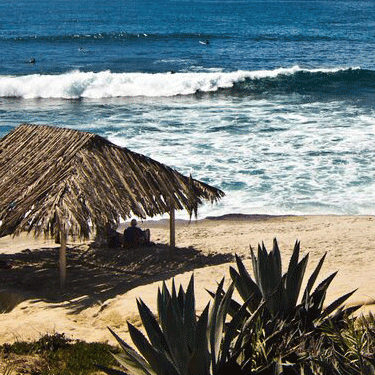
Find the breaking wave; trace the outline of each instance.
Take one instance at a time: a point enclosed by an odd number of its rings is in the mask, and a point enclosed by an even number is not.
[[[146,73],[113,73],[109,71],[95,72],[85,72],[77,71],[56,75],[45,75],[39,74],[20,76],[0,76],[0,97],[7,98],[23,98],[27,99],[44,98],[77,99],[89,98],[93,99],[142,96],[147,97],[164,97],[192,95],[208,93],[222,93],[230,95],[252,95],[297,93],[301,94],[320,93],[348,93],[368,91],[375,89],[375,72],[358,68],[316,69],[303,69],[296,66],[291,68],[283,68],[271,70],[223,72],[158,73],[154,74]]]

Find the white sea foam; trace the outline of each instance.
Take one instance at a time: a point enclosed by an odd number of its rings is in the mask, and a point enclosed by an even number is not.
[[[140,132],[136,135],[131,120],[123,119],[120,132],[113,131],[109,138],[116,143],[147,154],[163,163],[173,166],[183,173],[192,175],[224,190],[227,196],[217,205],[207,205],[201,208],[200,217],[236,212],[246,213],[291,214],[371,214],[375,207],[375,174],[370,161],[375,162],[375,153],[372,146],[375,136],[374,127],[368,124],[375,114],[355,115],[357,108],[338,102],[319,103],[319,111],[316,103],[290,104],[260,100],[230,101],[226,99],[216,99],[209,102],[173,102],[167,111],[159,111],[160,107],[148,108],[147,119],[142,113],[143,127],[147,123],[150,133]]]
[[[18,97],[27,99],[42,98],[52,98],[71,99],[88,98],[92,99],[141,96],[148,97],[167,97],[179,95],[189,95],[199,92],[214,92],[220,89],[231,88],[236,83],[249,79],[251,80],[276,77],[280,75],[292,75],[300,71],[306,71],[297,66],[290,68],[282,68],[271,70],[225,72],[170,73],[159,73],[155,74],[145,73],[113,73],[109,71],[104,71],[96,73],[75,71],[58,75],[43,75],[39,74],[22,76],[0,76],[0,97]],[[341,69],[326,69],[316,70],[310,72],[336,72]]]
[[[254,98],[226,95],[210,95],[203,98],[183,95],[176,97],[131,97],[124,99],[75,101],[53,100],[2,100],[0,122],[7,126],[26,121],[72,127],[81,130],[92,131],[106,137],[117,144],[146,155],[175,168],[182,173],[204,181],[223,190],[227,194],[218,205],[205,205],[200,210],[200,217],[231,213],[288,214],[325,214],[373,214],[375,207],[375,152],[373,146],[375,139],[375,113],[372,107],[359,105],[355,101],[341,100],[339,96],[331,100],[315,100],[311,102],[302,96],[284,95],[270,97],[264,96]],[[91,92],[102,95],[120,82],[117,75],[109,72],[95,73],[74,72],[66,75],[14,77],[12,92],[19,90],[27,95],[27,88],[22,83],[33,80],[33,94],[39,93],[50,78],[54,82],[50,89],[55,95],[63,86],[70,96],[83,97]],[[277,70],[270,72],[200,73],[151,75],[146,74],[130,74],[119,75],[130,79],[132,88],[136,77],[147,82],[146,77],[163,78],[172,86],[184,77],[185,81],[198,86],[210,77],[228,82],[244,79],[245,75],[260,76],[268,74],[294,74],[299,68],[295,67],[289,70]],[[178,213],[178,217],[186,219],[186,215]],[[2,81],[0,90],[5,90]],[[107,83],[112,78],[112,86]]]

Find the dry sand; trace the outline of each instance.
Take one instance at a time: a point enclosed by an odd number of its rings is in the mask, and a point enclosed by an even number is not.
[[[320,276],[320,281],[335,271],[339,271],[330,287],[327,302],[358,287],[349,304],[360,302],[371,302],[375,296],[375,218],[371,216],[282,216],[278,217],[229,215],[223,218],[176,223],[176,240],[177,248],[173,259],[169,258],[168,249],[169,233],[168,222],[144,222],[140,226],[150,228],[156,246],[131,251],[119,249],[96,248],[89,244],[68,243],[68,287],[64,292],[60,292],[57,266],[58,246],[52,242],[23,235],[15,238],[0,238],[0,260],[11,261],[12,269],[0,269],[0,307],[12,310],[0,315],[0,343],[37,339],[45,333],[64,333],[68,338],[115,343],[106,327],[112,327],[123,339],[128,340],[126,320],[140,326],[136,305],[136,298],[141,298],[156,313],[156,291],[164,279],[169,286],[173,276],[178,284],[186,285],[194,272],[197,307],[200,311],[210,299],[206,289],[214,290],[218,281],[224,276],[229,280],[228,271],[235,253],[241,256],[251,272],[249,245],[255,248],[262,240],[270,251],[274,236],[278,241],[285,269],[296,239],[301,241],[301,254],[311,253],[306,274],[310,274],[323,254],[327,251],[327,257]]]

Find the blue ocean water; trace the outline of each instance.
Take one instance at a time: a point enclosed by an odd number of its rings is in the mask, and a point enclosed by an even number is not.
[[[322,1],[182,0],[89,0],[1,0],[0,8],[0,137],[21,123],[48,124],[95,132],[122,146],[144,154],[224,190],[226,196],[218,205],[201,207],[200,217],[231,213],[294,214],[373,214],[375,207],[375,69],[374,58],[375,36],[375,1]]]

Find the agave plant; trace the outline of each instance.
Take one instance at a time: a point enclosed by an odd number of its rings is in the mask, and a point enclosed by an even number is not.
[[[337,326],[345,324],[345,318],[361,306],[343,308],[343,304],[355,291],[346,294],[325,307],[324,304],[327,290],[337,271],[324,280],[313,290],[314,285],[324,262],[326,254],[321,258],[311,275],[301,297],[301,290],[308,261],[308,254],[299,261],[300,247],[300,242],[296,241],[287,270],[283,275],[280,251],[275,238],[272,250],[268,253],[264,244],[258,246],[257,257],[250,246],[254,278],[252,278],[240,258],[236,255],[237,270],[230,266],[230,275],[240,296],[246,303],[249,315],[243,315],[246,320],[263,304],[265,306],[257,323],[247,327],[247,332],[241,332],[241,338],[239,362],[244,373],[274,374],[291,371],[294,373],[303,371],[307,374],[309,370],[308,354],[309,346],[320,333],[320,326],[329,320]],[[235,314],[243,305],[233,300],[230,304],[230,313]],[[209,293],[215,298],[217,293]]]
[[[312,291],[327,254],[321,258],[313,272],[310,276],[300,302],[299,300],[302,285],[309,256],[309,253],[299,261],[300,247],[300,242],[296,241],[286,274],[282,275],[282,265],[280,251],[276,239],[274,239],[272,251],[268,253],[264,243],[258,246],[258,253],[256,257],[253,250],[250,246],[254,276],[254,281],[247,271],[241,259],[236,255],[237,270],[230,266],[230,274],[237,290],[244,301],[252,299],[248,309],[255,311],[261,302],[265,300],[267,312],[273,317],[277,317],[284,320],[288,320],[298,318],[307,325],[318,323],[333,312],[337,311],[336,318],[349,315],[361,306],[356,306],[345,309],[340,308],[343,304],[356,290],[349,292],[336,300],[326,307],[324,305],[327,289],[338,272],[335,272],[324,280]]]
[[[127,372],[100,367],[106,373],[112,375],[126,374],[147,375],[219,375],[229,372],[234,375],[240,371],[233,348],[234,339],[237,335],[237,342],[240,342],[238,334],[241,329],[240,324],[244,323],[245,306],[228,322],[227,317],[234,287],[233,283],[224,294],[223,287],[224,279],[219,283],[216,295],[210,308],[209,303],[197,319],[196,315],[194,289],[194,279],[192,275],[186,291],[180,286],[178,294],[173,280],[171,293],[164,282],[158,291],[157,304],[159,321],[142,300],[137,300],[138,309],[147,337],[130,323],[128,323],[129,333],[137,351],[125,342],[114,332],[110,330],[119,343],[123,350],[122,354],[114,356]],[[250,324],[251,319],[255,319],[255,313],[251,318],[246,321]]]

